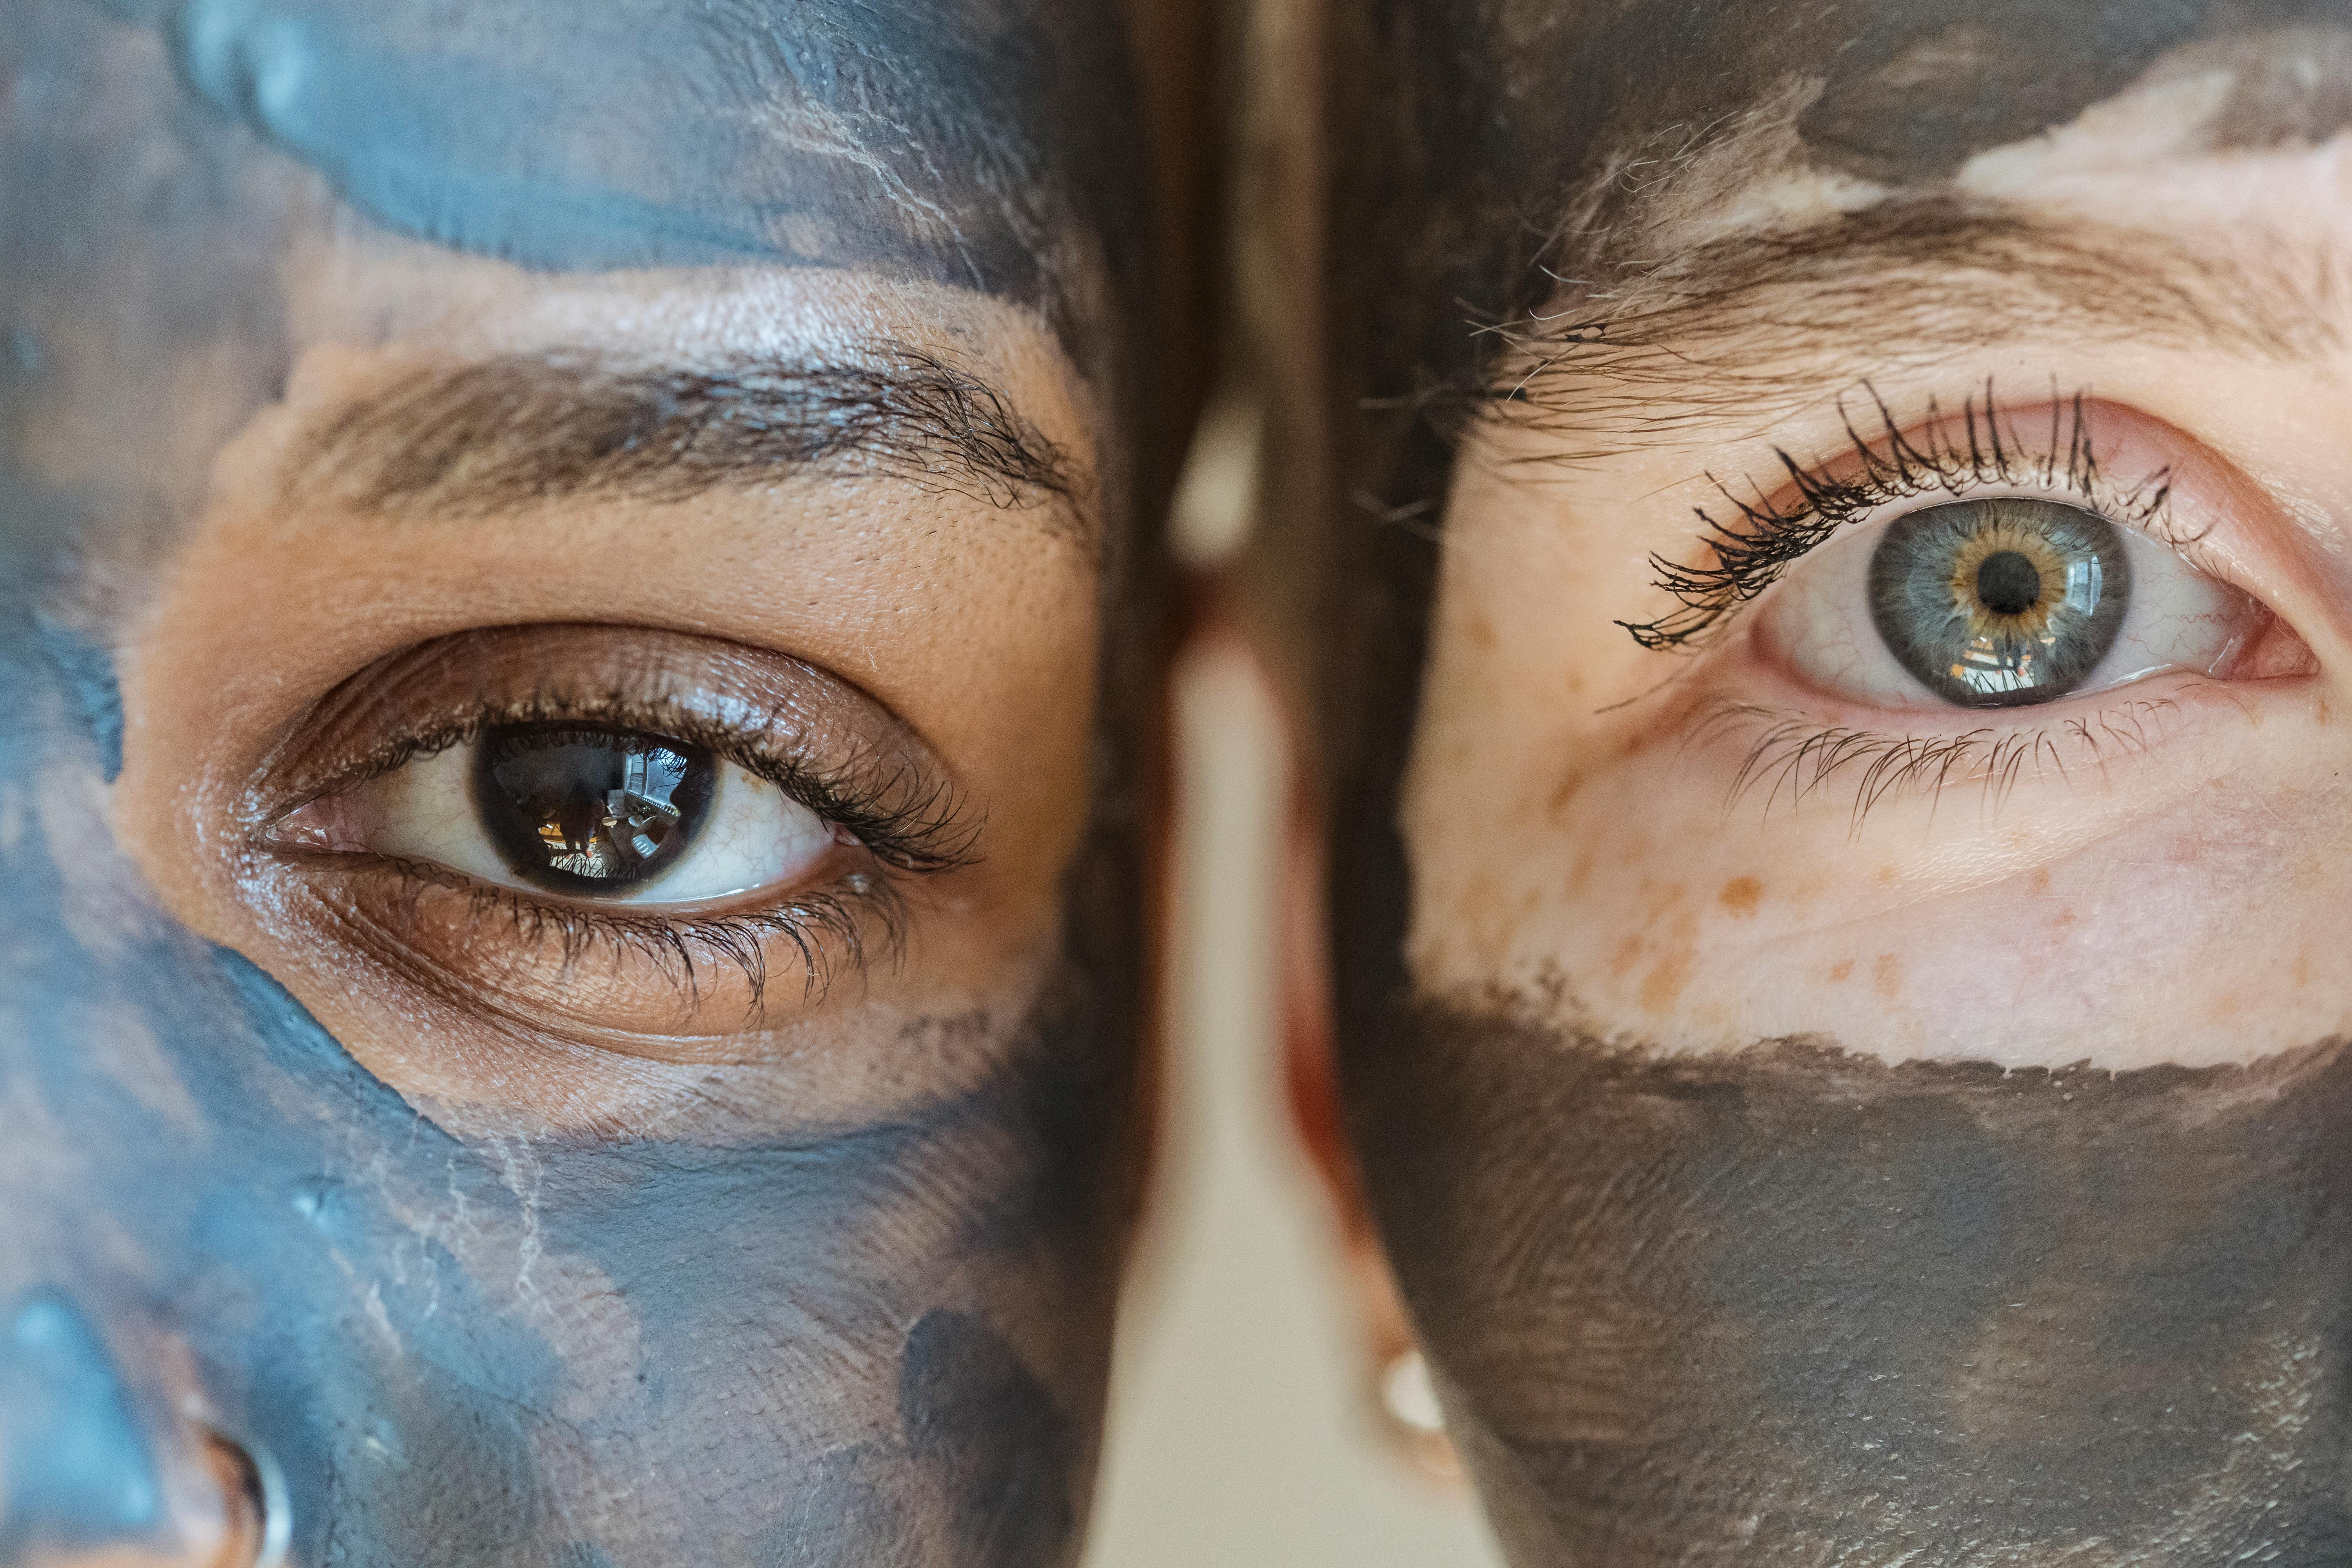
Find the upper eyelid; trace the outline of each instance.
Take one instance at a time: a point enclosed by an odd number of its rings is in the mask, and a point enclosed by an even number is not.
[[[2040,474],[2039,494],[2069,493],[2111,520],[2137,526],[2177,550],[2193,543],[2148,526],[2170,507],[2171,468],[2117,481],[2100,467],[2086,391],[2051,400],[2047,434],[2023,429],[2000,405],[1990,381],[1952,413],[1944,413],[1931,396],[1921,418],[1903,425],[1866,383],[1864,388],[1880,419],[1881,434],[1866,438],[1846,416],[1847,454],[1807,467],[1780,447],[1774,451],[1800,500],[1796,509],[1782,509],[1759,485],[1746,500],[1726,483],[1712,481],[1736,517],[1727,523],[1700,507],[1701,541],[1718,564],[1685,564],[1657,553],[1649,558],[1656,584],[1678,601],[1678,608],[1649,622],[1616,621],[1644,648],[1699,647],[1721,630],[1794,564],[1864,517],[1877,515],[1893,501],[1941,492],[1954,499],[2002,485],[2032,493],[2029,480]],[[1836,473],[1839,464],[1854,465],[1852,477]]]
[[[305,802],[380,775],[419,754],[462,742],[487,723],[570,719],[673,735],[709,747],[857,835],[889,868],[923,874],[973,863],[984,819],[919,733],[858,689],[804,661],[682,633],[610,626],[553,624],[488,628],[436,638],[389,656],[337,686],[297,721],[257,772],[239,814],[252,834]]]

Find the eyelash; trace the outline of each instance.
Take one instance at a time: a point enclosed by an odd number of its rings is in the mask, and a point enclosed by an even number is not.
[[[2084,750],[2090,766],[2105,763],[2108,749],[2148,751],[2147,726],[2174,712],[2178,703],[2168,698],[2134,698],[2105,710],[2022,731],[2003,731],[1989,727],[1951,734],[1914,735],[1826,726],[1803,714],[1729,700],[1712,701],[1696,713],[1682,742],[1685,750],[1740,725],[1762,724],[1736,771],[1725,801],[1727,810],[1763,785],[1766,816],[1785,792],[1791,811],[1841,773],[1855,782],[1849,831],[1857,831],[1871,810],[1887,797],[1916,790],[1937,800],[1956,777],[1980,781],[1988,811],[1998,811],[2027,766],[2045,757],[2063,777],[2068,769],[2059,748],[2069,741]]]
[[[1874,440],[1843,417],[1855,470],[1843,477],[1802,466],[1783,448],[1774,451],[1798,497],[1785,509],[1762,495],[1744,500],[1721,480],[1711,481],[1738,518],[1727,523],[1696,508],[1714,564],[1685,565],[1657,554],[1650,558],[1656,583],[1680,607],[1649,622],[1617,621],[1643,648],[1659,649],[1696,647],[1720,630],[1802,558],[1848,525],[1894,502],[1939,491],[1955,498],[1994,485],[2072,492],[2091,509],[2116,521],[2137,526],[2179,547],[2194,542],[2171,538],[2159,525],[2170,497],[2170,469],[2161,469],[2128,486],[2109,481],[2096,463],[2085,394],[2053,400],[2049,437],[2039,451],[2000,423],[1991,382],[1963,401],[1957,431],[1932,397],[1927,408],[1922,439],[1906,437],[1874,388],[1864,384],[1881,426]]]
[[[840,973],[859,973],[876,952],[893,955],[901,948],[907,916],[906,883],[972,864],[984,819],[968,814],[950,785],[908,764],[880,778],[859,776],[854,766],[829,773],[811,768],[803,759],[761,748],[746,733],[782,723],[737,729],[671,702],[610,698],[591,701],[549,693],[478,711],[457,724],[406,737],[379,750],[312,796],[356,786],[420,757],[468,742],[489,725],[552,721],[603,725],[670,737],[699,745],[773,785],[856,840],[879,869],[854,871],[828,889],[812,890],[776,909],[684,919],[541,900],[515,889],[491,887],[430,863],[388,858],[374,862],[399,876],[402,917],[413,923],[415,901],[428,889],[443,888],[469,897],[473,920],[500,919],[530,947],[557,941],[565,973],[596,951],[643,956],[694,1005],[702,994],[698,965],[732,964],[745,979],[754,1016],[763,1008],[769,976],[768,943],[781,940],[793,946],[804,974],[803,1001],[820,998]]]

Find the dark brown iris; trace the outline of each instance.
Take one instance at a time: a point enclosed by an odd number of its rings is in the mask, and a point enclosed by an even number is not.
[[[488,727],[477,746],[473,789],[485,829],[509,867],[527,880],[553,890],[593,895],[646,883],[667,869],[690,843],[708,814],[716,784],[716,763],[707,750],[676,740],[601,726],[533,723]]]

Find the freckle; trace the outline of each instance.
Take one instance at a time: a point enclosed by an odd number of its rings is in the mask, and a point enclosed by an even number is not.
[[[1565,817],[1571,803],[1580,792],[1587,775],[1580,769],[1565,777],[1552,795],[1549,805],[1550,815],[1557,821]]]
[[[1490,649],[1498,646],[1498,639],[1495,627],[1487,617],[1482,614],[1472,616],[1466,629],[1467,638],[1474,647],[1484,649]]]
[[[2070,907],[2062,909],[2053,919],[2053,929],[2063,930],[2074,924],[2077,919],[2076,912]]]
[[[2312,977],[2312,968],[2309,950],[2306,948],[2299,951],[2293,967],[2292,975],[2294,984],[2299,986],[2308,985]]]
[[[1891,999],[1896,995],[1901,986],[1902,964],[1900,958],[1893,952],[1885,952],[1878,955],[1874,963],[1873,984],[1877,994]]]
[[[2051,879],[2047,868],[2037,868],[2032,875],[2029,883],[2031,892],[2036,895],[2047,893]]]
[[[1899,868],[1892,863],[1882,863],[1876,869],[1876,879],[1883,885],[1892,886],[1899,878]]]
[[[1727,910],[1738,915],[1752,915],[1758,906],[1761,890],[1759,882],[1752,877],[1740,877],[1726,882],[1718,892],[1719,902]]]
[[[1628,936],[1619,942],[1611,961],[1611,971],[1612,977],[1621,978],[1628,973],[1641,955],[1643,944],[1639,936]]]
[[[1851,976],[1853,967],[1853,962],[1848,959],[1834,965],[1828,971],[1828,980],[1832,983],[1843,983]]]
[[[1682,993],[1688,980],[1689,952],[1685,949],[1672,953],[1646,975],[1641,989],[1641,1001],[1644,1008],[1653,1013],[1662,1013],[1670,1008]]]

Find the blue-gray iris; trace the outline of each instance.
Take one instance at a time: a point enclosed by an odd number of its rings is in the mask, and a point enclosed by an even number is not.
[[[2082,686],[2116,641],[2130,601],[2130,567],[2117,527],[2083,509],[2032,498],[2001,498],[1945,504],[1911,513],[1890,523],[1869,564],[1871,615],[1883,641],[1907,671],[1939,697],[1961,707],[2008,707],[2047,701]]]

